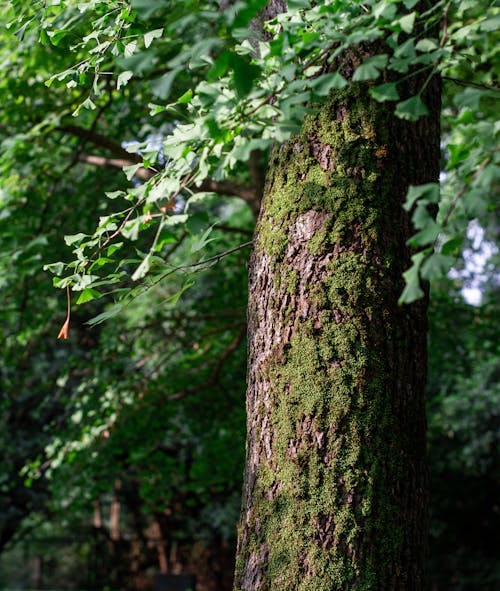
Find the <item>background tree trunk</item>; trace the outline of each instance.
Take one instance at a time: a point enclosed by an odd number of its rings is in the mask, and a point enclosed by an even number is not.
[[[318,113],[306,119],[301,134],[273,153],[250,266],[249,289],[249,351],[247,405],[247,457],[234,589],[248,591],[423,590],[427,529],[427,476],[425,454],[425,418],[423,392],[426,374],[426,300],[400,307],[397,302],[403,287],[402,273],[409,265],[410,253],[405,243],[412,233],[407,213],[401,208],[409,185],[436,181],[439,173],[439,81],[430,83],[425,99],[432,115],[410,124],[392,116],[393,107],[372,102],[364,86],[352,85],[336,94]]]

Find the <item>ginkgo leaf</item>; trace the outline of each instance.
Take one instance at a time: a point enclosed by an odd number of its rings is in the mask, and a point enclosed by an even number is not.
[[[71,303],[70,301],[70,297],[69,284],[66,289],[67,293],[67,313],[65,321],[62,326],[57,336],[57,339],[68,339],[69,328],[70,318],[70,311],[71,313],[70,307]]]
[[[69,325],[70,319],[71,318],[67,317],[59,332],[57,336],[57,339],[68,339]]]

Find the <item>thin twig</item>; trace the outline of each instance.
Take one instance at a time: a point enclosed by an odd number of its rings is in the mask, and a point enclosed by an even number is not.
[[[244,338],[246,330],[246,326],[240,330],[233,340],[223,352],[219,359],[218,359],[210,377],[204,382],[195,386],[179,391],[167,396],[166,400],[170,401],[182,399],[186,396],[216,385],[218,384],[219,378],[224,364],[231,355],[238,347]]]
[[[154,287],[169,276],[178,271],[185,271],[191,268],[203,267],[204,265],[209,266],[213,263],[219,262],[222,258],[253,244],[253,241],[249,241],[236,247],[197,262],[171,268],[170,270],[164,273],[149,283],[143,286],[143,289],[129,298],[126,304],[127,305]]]
[[[450,81],[458,85],[466,87],[472,87],[480,89],[487,90],[494,92],[500,92],[500,88],[482,83],[479,83],[471,81],[463,80],[449,76],[442,76],[442,79],[445,80]]]
[[[442,28],[443,32],[440,42],[440,48],[443,48],[448,38],[448,15],[450,7],[450,3],[448,3],[445,8],[443,12],[441,20],[442,20],[443,26]]]
[[[186,270],[190,268],[194,268],[206,265],[215,262],[219,262],[222,258],[253,244],[253,240],[251,240],[231,249],[228,250],[203,260],[185,265],[178,266],[170,270],[161,276],[156,280],[149,286],[152,286],[161,281],[168,276],[172,274],[177,271],[182,271]]]

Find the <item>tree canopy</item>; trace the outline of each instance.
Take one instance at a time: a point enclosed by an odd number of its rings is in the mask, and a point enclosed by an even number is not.
[[[394,102],[397,116],[414,121],[428,113],[421,96],[433,74],[440,74],[447,82],[443,108],[445,153],[442,184],[410,188],[407,199],[417,231],[411,242],[417,249],[402,300],[408,302],[421,296],[418,279],[442,276],[451,266],[463,240],[464,231],[470,218],[486,221],[498,164],[494,103],[497,97],[495,63],[498,10],[493,3],[454,1],[418,5],[417,1],[322,2],[288,2],[288,9],[264,24],[257,17],[267,2],[138,2],[103,2],[7,3],[11,17],[5,66],[13,75],[3,82],[4,93],[18,97],[3,113],[11,131],[3,151],[4,175],[12,181],[19,178],[23,147],[30,145],[30,169],[22,176],[24,188],[39,171],[49,180],[58,173],[47,146],[55,141],[66,156],[64,167],[72,161],[96,165],[124,167],[128,181],[103,187],[103,202],[92,224],[68,229],[66,241],[74,256],[46,267],[56,275],[55,285],[79,291],[79,303],[95,298],[106,288],[117,290],[126,277],[142,285],[166,274],[162,254],[166,240],[189,220],[191,205],[202,202],[212,190],[238,195],[255,205],[261,184],[245,163],[254,161],[273,144],[290,138],[311,106],[324,100],[332,89],[341,89],[349,83],[340,72],[341,56],[349,49],[372,44],[380,50],[358,64],[352,76],[353,83],[371,82],[371,95],[380,102]],[[416,72],[425,72],[427,81],[409,97],[399,97],[398,84]],[[124,271],[125,249],[142,234],[145,243]],[[438,204],[439,216],[435,221],[427,205]]]

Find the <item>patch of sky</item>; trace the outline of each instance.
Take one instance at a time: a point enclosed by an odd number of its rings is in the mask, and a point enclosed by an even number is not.
[[[463,254],[464,266],[462,269],[452,268],[449,273],[450,278],[460,280],[463,284],[461,291],[463,297],[466,302],[471,305],[477,306],[481,305],[482,301],[485,284],[492,279],[492,275],[494,280],[500,282],[500,273],[491,262],[491,258],[499,252],[497,245],[489,240],[485,239],[485,230],[475,219],[469,223],[467,231],[467,237],[470,242],[470,246],[464,249]]]

